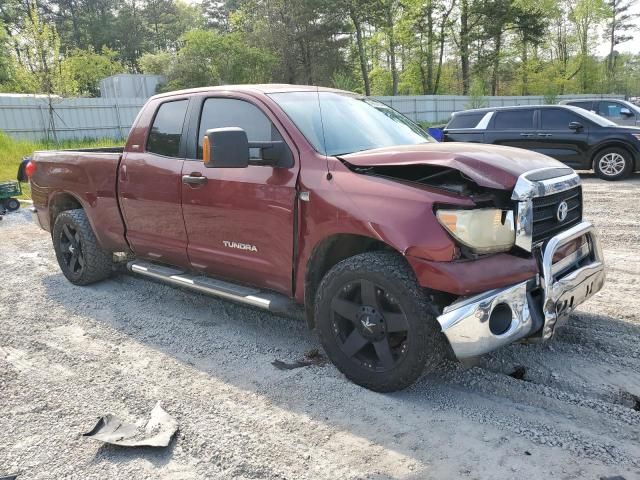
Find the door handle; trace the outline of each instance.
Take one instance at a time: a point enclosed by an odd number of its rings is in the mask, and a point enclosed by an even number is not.
[[[531,133],[520,133],[520,136],[525,137],[530,137],[534,135]]]
[[[551,137],[552,135],[553,134],[545,133],[547,134],[543,133],[539,133],[538,136],[543,137]]]
[[[207,178],[203,176],[197,172],[195,172],[189,175],[183,175],[182,178],[182,183],[192,185],[202,185],[207,183]]]

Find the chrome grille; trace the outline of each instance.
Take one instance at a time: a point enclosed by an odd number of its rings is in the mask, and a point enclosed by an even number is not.
[[[532,244],[543,243],[561,231],[565,230],[581,222],[582,218],[582,190],[581,185],[567,190],[542,197],[537,197],[532,199],[533,213]],[[567,203],[567,217],[562,222],[558,218],[558,210],[559,206],[563,201]]]

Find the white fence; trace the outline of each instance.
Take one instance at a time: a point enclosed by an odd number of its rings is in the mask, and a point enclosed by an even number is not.
[[[146,100],[145,98],[73,98],[65,99],[54,97],[50,100],[46,97],[4,96],[0,95],[0,130],[17,139],[39,140],[46,139],[59,141],[64,140],[90,138],[125,138],[137,114]]]
[[[39,139],[62,140],[92,138],[112,138],[117,139],[126,137],[131,126],[139,110],[145,102],[147,98],[76,98],[64,99],[53,97],[50,103],[47,97],[8,96],[0,95],[0,129],[15,138],[34,140]],[[466,96],[430,95],[432,96],[408,96],[374,97],[416,121],[437,122],[445,122],[453,112],[470,108],[472,100]],[[535,105],[544,103],[544,96],[508,96],[506,97],[482,97],[483,106]],[[593,98],[595,95],[564,95],[557,99]],[[602,95],[596,97],[609,98],[624,98],[616,95]]]
[[[523,105],[540,105],[545,104],[545,96],[487,96],[474,100],[482,105],[472,105],[473,101],[469,96],[430,95],[423,96],[392,96],[374,97],[415,121],[436,122],[445,122],[450,118],[451,113],[471,108]],[[561,95],[556,98],[557,101],[585,98],[625,98],[620,95]]]

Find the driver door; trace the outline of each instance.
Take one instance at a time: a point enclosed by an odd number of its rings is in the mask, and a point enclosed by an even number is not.
[[[207,274],[291,295],[292,285],[294,223],[296,188],[299,163],[294,155],[293,167],[285,168],[262,165],[250,165],[246,168],[207,168],[202,161],[202,141],[208,128],[239,127],[246,131],[249,141],[288,141],[280,132],[273,119],[259,106],[248,99],[223,97],[200,97],[195,108],[200,108],[199,123],[189,131],[194,143],[197,135],[195,158],[186,158],[182,171],[183,177],[203,177],[198,185],[189,180],[182,185],[182,209],[188,240],[187,253],[192,267]],[[253,151],[251,157],[260,153]]]

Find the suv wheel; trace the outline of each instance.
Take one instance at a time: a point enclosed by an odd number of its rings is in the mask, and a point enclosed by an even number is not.
[[[107,278],[112,273],[112,254],[103,250],[99,245],[86,215],[82,209],[62,211],[57,217],[55,221],[52,235],[54,248],[58,262],[63,273],[70,282],[77,285],[87,285]]]
[[[446,355],[446,341],[434,316],[429,313],[433,308],[429,298],[417,283],[412,270],[401,256],[392,252],[369,252],[343,260],[333,267],[320,283],[316,299],[316,321],[321,342],[328,356],[340,371],[353,382],[375,391],[388,392],[405,388],[415,382],[425,370],[433,370]]]
[[[599,177],[606,180],[617,180],[625,178],[631,174],[633,164],[633,160],[631,156],[626,150],[618,148],[608,148],[598,152],[594,159],[594,170]]]

